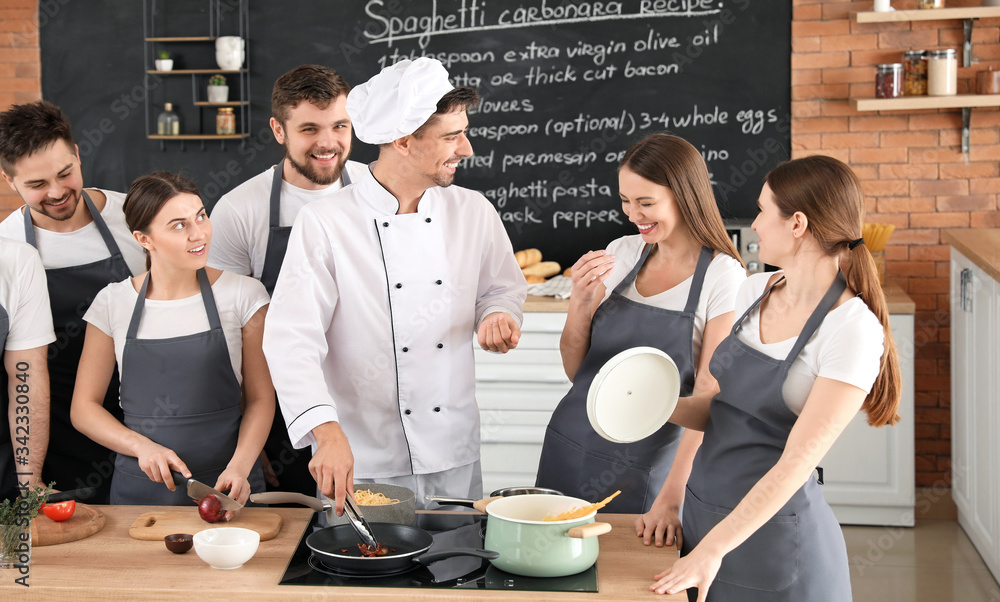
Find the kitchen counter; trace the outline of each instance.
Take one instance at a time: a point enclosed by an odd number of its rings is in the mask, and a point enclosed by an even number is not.
[[[892,282],[887,282],[884,287],[889,314],[913,314],[915,310],[915,304],[906,294],[899,284]],[[569,300],[550,297],[545,297],[529,295],[526,300],[523,307],[523,312],[540,312],[545,313],[568,312]],[[992,245],[992,254],[987,256],[992,258],[994,278],[1000,280],[1000,230],[995,230]],[[992,232],[980,230],[952,230],[947,232],[967,233],[972,232]]]
[[[942,241],[954,247],[995,280],[1000,281],[1000,229],[951,229],[942,231]]]
[[[218,599],[328,599],[332,596],[369,600],[504,599],[537,600],[540,592],[496,591],[461,589],[339,588],[277,585],[312,513],[309,509],[270,508],[284,520],[282,530],[274,539],[262,542],[255,556],[240,569],[229,571],[214,570],[199,559],[193,550],[183,555],[171,554],[160,541],[139,541],[128,536],[128,529],[140,514],[163,508],[146,506],[98,506],[106,518],[106,525],[100,532],[83,540],[33,549],[28,588],[15,584],[16,571],[0,570],[0,598],[24,600],[70,599],[75,601],[121,599],[189,600],[195,598]],[[654,596],[648,589],[653,575],[671,566],[676,557],[673,548],[644,547],[634,535],[632,515],[599,514],[597,519],[612,523],[612,533],[601,536],[598,564],[599,593],[545,593],[546,598],[564,600],[620,600]],[[656,598],[662,600],[685,600],[684,594]]]

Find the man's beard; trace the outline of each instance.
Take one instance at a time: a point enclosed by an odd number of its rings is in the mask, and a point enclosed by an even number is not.
[[[286,158],[295,170],[308,180],[317,185],[325,186],[330,185],[336,182],[341,178],[342,172],[347,160],[343,150],[338,150],[338,155],[344,157],[343,161],[339,162],[328,175],[321,173],[308,163],[304,165],[298,163],[290,154],[286,152]]]

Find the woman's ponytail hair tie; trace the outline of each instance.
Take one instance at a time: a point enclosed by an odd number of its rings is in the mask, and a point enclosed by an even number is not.
[[[854,250],[858,245],[862,245],[865,242],[863,238],[859,238],[849,243],[849,248],[850,250]]]

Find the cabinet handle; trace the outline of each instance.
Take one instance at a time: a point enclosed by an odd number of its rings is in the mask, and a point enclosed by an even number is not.
[[[973,312],[973,293],[972,289],[973,277],[972,269],[966,268],[962,270],[960,277],[960,296],[961,309],[966,312]]]
[[[965,312],[965,292],[967,269],[962,269],[960,273],[960,286],[959,295],[960,309]]]

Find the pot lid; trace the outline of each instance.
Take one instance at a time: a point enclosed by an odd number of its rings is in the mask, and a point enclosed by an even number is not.
[[[635,347],[618,353],[604,364],[592,382],[588,393],[587,410],[590,423],[597,433],[607,440],[618,443],[631,443],[649,437],[665,424],[675,409],[679,395],[680,383],[679,373],[673,360],[661,350],[651,347]]]

